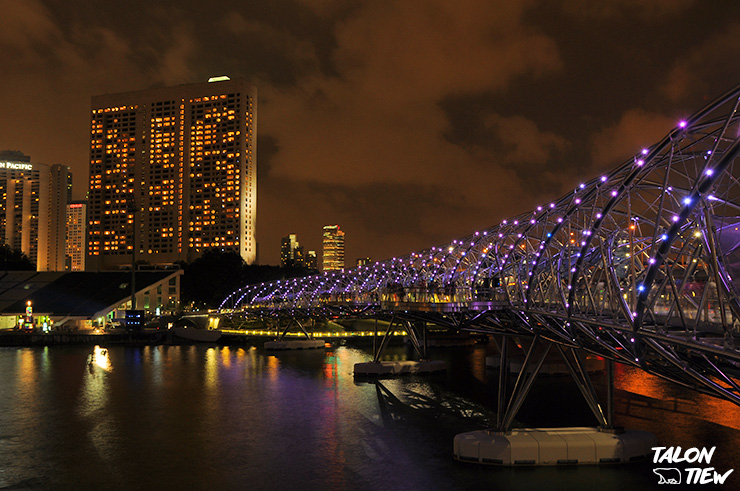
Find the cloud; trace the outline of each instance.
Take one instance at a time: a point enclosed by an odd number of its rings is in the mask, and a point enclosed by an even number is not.
[[[336,26],[337,45],[332,56],[337,76],[318,73],[302,78],[294,88],[269,87],[261,93],[266,97],[260,122],[263,129],[278,139],[281,149],[272,170],[279,175],[333,182],[432,181],[444,179],[453,164],[459,172],[477,169],[468,153],[446,140],[443,135],[449,124],[439,102],[450,95],[487,90],[502,91],[520,77],[534,77],[560,68],[558,52],[552,40],[523,26],[522,19],[524,4],[516,1],[494,6],[487,2],[470,2],[454,6],[447,1],[423,2],[425,9],[414,2],[368,2]]]
[[[563,137],[551,132],[541,131],[532,120],[519,116],[510,116],[506,117],[496,114],[490,114],[485,122],[485,127],[491,132],[492,138],[497,143],[495,151],[497,158],[502,164],[529,169],[542,167],[552,159],[553,155],[562,152],[567,146],[567,142]]]
[[[592,150],[591,154],[593,166],[597,169],[613,168],[632,156],[637,155],[644,147],[649,146],[663,138],[675,125],[675,121],[663,115],[648,112],[642,109],[631,109],[626,111],[615,125],[604,128],[594,134],[592,138]]]
[[[714,90],[718,82],[724,85],[720,90],[728,90],[740,80],[740,66],[734,61],[740,58],[740,44],[736,41],[740,36],[740,23],[735,22],[718,31],[692,49],[678,57],[662,86],[662,93],[672,102],[680,102],[696,94],[706,97],[712,97],[720,94],[709,93]],[[706,76],[711,73],[711,77]]]
[[[680,14],[695,4],[695,0],[653,0],[649,1],[639,0],[601,0],[597,1],[587,0],[566,0],[563,4],[564,10],[579,17],[603,20],[617,18],[626,19],[636,17],[642,20],[660,20],[665,16],[670,16]]]
[[[0,31],[0,45],[6,53],[16,51],[21,53],[25,56],[36,56],[39,48],[52,47],[55,40],[59,39],[60,33],[51,19],[49,11],[40,3],[35,0],[30,0],[22,2],[18,2],[11,0],[0,0],[0,9],[3,13],[3,27]]]

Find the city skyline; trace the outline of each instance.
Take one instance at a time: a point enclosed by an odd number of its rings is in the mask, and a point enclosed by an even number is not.
[[[597,176],[662,136],[680,119],[740,82],[740,67],[725,62],[740,54],[735,38],[740,31],[740,7],[734,4],[691,1],[658,2],[608,1],[596,4],[574,0],[557,4],[529,1],[467,3],[454,6],[442,1],[413,3],[280,1],[251,4],[225,1],[217,9],[168,7],[138,3],[77,8],[76,0],[64,5],[49,0],[4,4],[4,30],[0,38],[0,62],[9,69],[0,83],[0,149],[17,149],[41,162],[67,164],[75,176],[74,199],[85,199],[89,153],[89,99],[94,95],[205,81],[214,74],[245,78],[260,89],[260,123],[257,162],[259,178],[257,232],[260,264],[278,264],[280,238],[289,231],[317,249],[323,224],[338,222],[352,239],[351,257],[368,256],[378,260],[430,247],[494,224],[567,192],[582,179]]]

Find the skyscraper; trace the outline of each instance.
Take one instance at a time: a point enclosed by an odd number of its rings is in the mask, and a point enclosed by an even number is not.
[[[0,151],[0,239],[11,248],[23,251],[36,266],[38,271],[64,271],[64,255],[65,225],[64,212],[71,193],[71,174],[67,166],[57,164],[52,166],[39,163],[31,163],[31,158],[19,151]]]
[[[83,201],[77,201],[67,205],[66,223],[67,233],[66,250],[65,254],[67,263],[65,269],[72,271],[85,271],[85,249],[87,226],[87,204]]]
[[[256,261],[256,131],[257,111],[256,88],[243,80],[219,77],[207,82],[93,97],[88,215],[88,269],[109,269],[131,264],[134,251],[135,259],[155,263],[193,260],[209,248],[238,252],[248,264]]]
[[[281,239],[281,266],[285,267],[288,266],[304,266],[303,253],[303,249],[300,245],[295,234],[291,234]]]
[[[345,247],[344,232],[340,229],[339,225],[328,225],[323,227],[323,271],[332,271],[344,269],[344,251]]]

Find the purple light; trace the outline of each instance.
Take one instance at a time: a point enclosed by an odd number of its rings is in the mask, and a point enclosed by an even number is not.
[[[613,190],[611,193],[612,196],[616,197],[618,193],[616,190]]]
[[[602,214],[601,213],[597,213],[596,215],[597,219],[598,219],[602,218]]]
[[[643,155],[647,155],[649,152],[650,151],[646,148],[643,148],[641,152]]]
[[[640,159],[638,159],[636,163],[638,165],[636,166],[640,166],[644,165],[644,160]]]
[[[680,219],[679,218],[677,215],[674,215],[672,218],[673,221],[676,222]]]
[[[711,176],[713,175],[713,169],[706,169],[705,172],[706,175]]]
[[[550,208],[555,208],[555,203],[550,203]]]
[[[687,122],[683,120],[679,122],[678,125],[679,128],[685,128],[687,126]]]
[[[581,189],[585,188],[585,184],[583,183],[582,183],[579,185],[580,189]]]
[[[577,198],[575,201],[576,204],[580,204],[581,202],[581,200]]]
[[[607,180],[607,176],[601,176],[601,182],[606,182]]]

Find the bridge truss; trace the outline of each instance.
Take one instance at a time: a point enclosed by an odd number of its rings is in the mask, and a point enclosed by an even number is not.
[[[740,85],[675,127],[664,139],[642,150],[610,172],[583,183],[559,199],[462,239],[357,269],[244,287],[228,296],[220,307],[224,315],[265,316],[284,315],[296,319],[325,316],[394,318],[406,323],[428,322],[454,329],[506,335],[531,336],[567,348],[579,348],[644,370],[684,386],[740,404],[740,388],[735,378],[740,360],[740,158]]]

